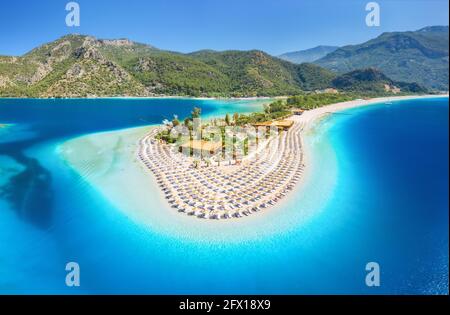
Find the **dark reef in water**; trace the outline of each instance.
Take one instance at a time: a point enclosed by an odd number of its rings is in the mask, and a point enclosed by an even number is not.
[[[14,154],[8,154],[2,150],[2,146],[0,146],[0,154],[5,154],[24,166],[26,168],[16,175],[11,177],[8,183],[0,188],[0,198],[9,202],[19,217],[43,229],[47,228],[51,225],[52,215],[51,210],[52,198],[51,175],[46,169],[42,167],[36,159],[27,157],[19,150],[15,151]]]

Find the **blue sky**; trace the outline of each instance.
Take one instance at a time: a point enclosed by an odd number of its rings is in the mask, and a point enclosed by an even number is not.
[[[448,25],[448,0],[377,0],[381,8],[381,27],[367,27],[365,23],[365,4],[370,1],[352,0],[123,0],[78,0],[81,10],[81,27],[70,28],[65,25],[65,6],[68,0],[0,0],[0,55],[20,55],[39,45],[69,33],[89,34],[101,38],[126,38],[150,44],[159,48],[184,52],[189,52],[205,48],[218,50],[235,49],[245,50],[252,49],[260,49],[275,55],[285,52],[309,48],[319,45],[341,45],[360,43],[387,31],[415,30],[428,25]]]

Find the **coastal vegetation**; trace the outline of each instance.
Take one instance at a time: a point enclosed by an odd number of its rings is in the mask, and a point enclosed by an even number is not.
[[[163,121],[164,128],[160,128],[158,132],[154,136],[156,140],[172,145],[182,145],[194,141],[194,134],[198,131],[203,145],[219,143],[220,148],[215,157],[215,159],[221,160],[225,158],[226,147],[232,148],[233,154],[232,156],[233,160],[238,160],[237,153],[238,148],[242,148],[242,152],[245,157],[249,151],[249,142],[248,135],[242,138],[236,135],[242,130],[238,128],[246,128],[258,123],[272,121],[285,118],[291,115],[290,106],[284,99],[280,99],[265,105],[263,112],[259,112],[248,114],[228,113],[222,118],[215,118],[202,123],[201,120],[195,121],[195,119],[200,119],[201,113],[201,108],[194,106],[190,116],[184,118],[182,124],[176,115],[171,121],[167,120]],[[206,163],[210,163],[210,159],[201,159],[193,164],[197,167],[201,160]],[[189,133],[187,134],[177,127],[181,126]],[[193,153],[192,146],[189,153]],[[226,134],[231,131],[232,135]],[[208,129],[212,127],[215,129]]]
[[[308,110],[320,107],[331,104],[342,102],[350,101],[359,98],[359,96],[355,94],[343,93],[323,93],[321,94],[308,94],[298,95],[290,97],[286,100],[286,105],[290,107],[306,110]]]

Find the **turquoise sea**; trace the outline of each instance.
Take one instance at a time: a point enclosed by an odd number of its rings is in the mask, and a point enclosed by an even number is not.
[[[66,294],[90,293],[211,294],[448,294],[448,213],[449,209],[448,98],[400,101],[354,109],[330,115],[306,133],[306,144],[310,150],[311,165],[305,182],[271,219],[270,225],[256,221],[235,233],[243,236],[242,242],[184,240],[159,233],[130,219],[62,161],[55,147],[73,137],[92,133],[157,123],[177,113],[182,119],[195,106],[200,106],[205,117],[221,116],[227,113],[261,110],[263,102],[178,99],[130,99],[60,100],[0,99],[0,123],[11,124],[6,128],[0,128],[0,294],[26,293],[37,294],[57,293]],[[65,287],[65,264],[70,261],[79,262],[81,270],[81,286],[76,288]],[[367,287],[365,283],[367,262],[378,262],[381,272],[381,287]]]

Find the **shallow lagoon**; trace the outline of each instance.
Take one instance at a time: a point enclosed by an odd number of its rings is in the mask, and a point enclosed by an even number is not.
[[[243,101],[235,102],[181,100],[0,100],[0,123],[12,123],[7,136],[0,138],[1,174],[0,209],[0,293],[310,293],[448,293],[448,98],[407,101],[352,110],[330,116],[319,123],[306,137],[313,160],[303,187],[279,209],[245,224],[240,223],[232,235],[241,240],[226,241],[231,229],[205,229],[201,239],[193,231],[198,222],[194,221],[176,234],[162,233],[136,221],[114,205],[84,178],[68,166],[58,153],[57,147],[70,138],[89,133],[156,123],[175,114],[187,115],[193,106],[200,106],[206,116],[222,115],[226,112],[246,112],[249,104]],[[76,260],[81,266],[81,289],[64,287],[65,263]],[[365,263],[377,260],[382,270],[381,288],[365,287]],[[148,207],[155,211],[163,206],[156,202]],[[260,103],[252,106],[252,110],[262,108]]]

